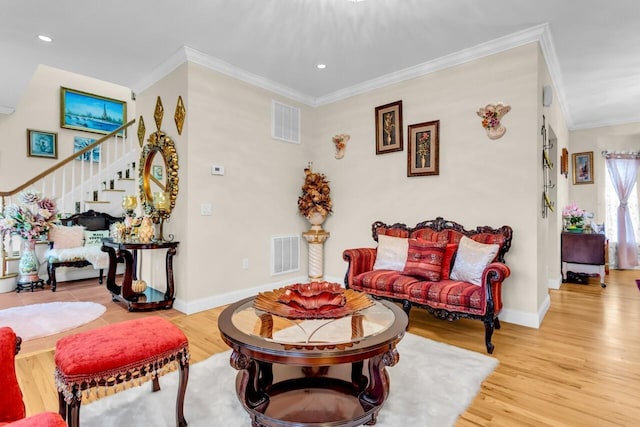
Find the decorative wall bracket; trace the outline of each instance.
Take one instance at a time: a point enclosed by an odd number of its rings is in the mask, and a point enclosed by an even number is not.
[[[499,104],[488,104],[484,107],[482,107],[478,110],[477,115],[482,118],[482,125],[486,132],[488,137],[493,140],[501,138],[505,134],[507,129],[501,123],[502,117],[508,113],[512,107],[508,105]]]

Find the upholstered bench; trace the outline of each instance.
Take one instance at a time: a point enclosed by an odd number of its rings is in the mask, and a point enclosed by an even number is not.
[[[118,384],[127,382],[132,383],[134,379],[152,378],[154,392],[160,389],[158,377],[167,372],[177,363],[179,367],[179,385],[176,403],[176,426],[187,426],[183,411],[184,399],[188,380],[189,360],[188,340],[182,331],[168,320],[155,316],[117,323],[66,337],[57,341],[55,352],[55,379],[59,397],[59,413],[65,419],[70,427],[79,427],[79,414],[83,391],[88,396],[91,388],[112,387],[118,392]]]
[[[60,220],[61,225],[53,227],[49,233],[49,249],[46,253],[48,278],[46,283],[51,285],[51,290],[55,293],[57,286],[56,269],[61,267],[74,268],[82,268],[90,266],[99,271],[99,284],[103,283],[103,270],[108,267],[109,262],[108,255],[101,251],[102,239],[110,236],[109,228],[114,223],[123,220],[108,214],[90,210]]]

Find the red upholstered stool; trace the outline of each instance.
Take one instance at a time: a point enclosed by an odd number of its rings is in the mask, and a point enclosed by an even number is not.
[[[188,378],[189,362],[188,340],[180,329],[165,319],[154,316],[127,321],[65,337],[57,341],[55,355],[55,377],[59,395],[59,414],[67,420],[69,427],[79,427],[79,414],[83,391],[102,386],[111,387],[121,383],[148,376],[153,380],[153,392],[160,390],[158,377],[167,371],[170,364],[176,361],[179,365],[179,386],[176,404],[176,426],[187,426],[183,411],[184,400]]]

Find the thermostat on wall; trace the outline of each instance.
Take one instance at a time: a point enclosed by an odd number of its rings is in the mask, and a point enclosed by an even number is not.
[[[218,175],[223,176],[224,174],[224,166],[214,165],[212,165],[211,170],[211,174],[214,175]]]

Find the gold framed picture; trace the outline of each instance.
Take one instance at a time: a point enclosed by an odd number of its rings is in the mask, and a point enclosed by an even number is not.
[[[408,136],[409,144],[408,153],[407,176],[411,177],[414,176],[439,175],[439,120],[410,125],[408,128]]]
[[[375,108],[376,145],[376,155],[403,150],[403,134],[402,119],[402,100],[380,106]]]
[[[588,152],[572,153],[573,175],[573,185],[586,184],[594,184],[593,159],[593,151]]]

